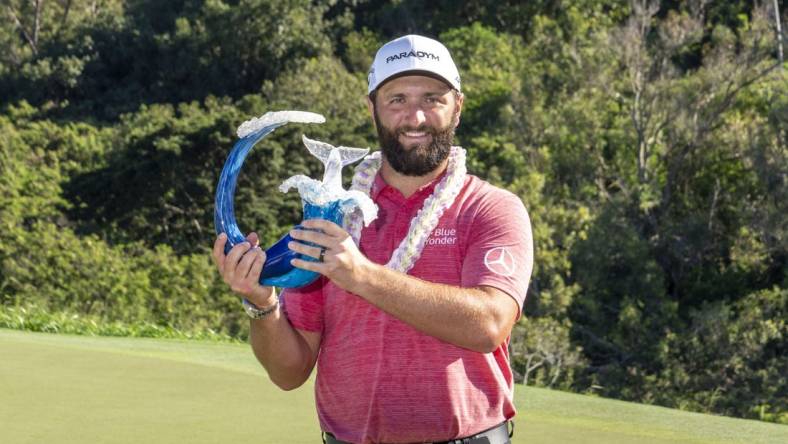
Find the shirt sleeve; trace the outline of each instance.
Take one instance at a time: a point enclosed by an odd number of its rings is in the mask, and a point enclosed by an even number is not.
[[[469,242],[462,268],[462,287],[490,286],[499,289],[514,298],[520,309],[519,318],[525,300],[533,265],[533,246],[530,220],[526,209],[519,197],[507,191],[497,190],[484,199],[472,223],[469,238]]]
[[[280,298],[284,312],[290,322],[296,329],[314,332],[322,332],[324,323],[324,302],[325,300],[323,291],[326,281],[325,277],[321,276],[316,281],[309,285],[299,288],[289,288],[282,291]]]

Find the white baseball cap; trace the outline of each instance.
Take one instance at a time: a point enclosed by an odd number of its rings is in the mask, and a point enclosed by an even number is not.
[[[418,72],[441,79],[460,92],[460,76],[448,50],[444,45],[437,41],[420,35],[407,35],[391,41],[380,48],[376,55],[368,75],[368,93],[372,92],[387,80],[405,73]]]

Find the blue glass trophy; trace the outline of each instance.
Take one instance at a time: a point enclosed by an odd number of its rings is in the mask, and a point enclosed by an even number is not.
[[[378,209],[367,195],[358,191],[348,191],[341,188],[342,168],[359,160],[367,154],[369,149],[335,147],[327,143],[309,139],[304,136],[303,141],[309,152],[323,162],[325,168],[322,182],[300,174],[289,178],[280,186],[280,191],[286,192],[291,188],[297,188],[303,204],[303,219],[321,218],[343,226],[346,217],[356,211],[360,211],[365,222],[373,221]],[[326,120],[319,114],[297,111],[268,112],[260,117],[244,122],[238,129],[238,139],[224,164],[216,190],[214,219],[216,234],[227,233],[226,253],[235,245],[246,241],[245,237],[237,225],[233,204],[237,179],[245,159],[253,146],[277,128],[290,122],[307,123],[322,123]],[[266,250],[266,259],[260,278],[261,285],[292,288],[308,285],[319,277],[318,273],[297,268],[291,265],[291,260],[295,258],[313,261],[317,259],[296,253],[288,248],[288,243],[294,240],[287,234]]]

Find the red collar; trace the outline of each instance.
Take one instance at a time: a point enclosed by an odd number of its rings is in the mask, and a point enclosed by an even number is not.
[[[370,196],[373,201],[376,201],[382,192],[388,190],[387,193],[391,193],[392,196],[397,196],[397,198],[406,201],[411,201],[415,199],[421,199],[432,193],[437,185],[444,177],[447,173],[446,169],[443,173],[431,181],[425,184],[409,197],[405,198],[399,190],[389,185],[383,178],[379,170],[376,175],[370,192]]]

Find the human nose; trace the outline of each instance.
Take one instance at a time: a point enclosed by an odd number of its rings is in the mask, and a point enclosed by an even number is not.
[[[426,115],[424,111],[419,104],[412,104],[408,108],[406,117],[408,125],[414,127],[418,127],[427,122]]]

